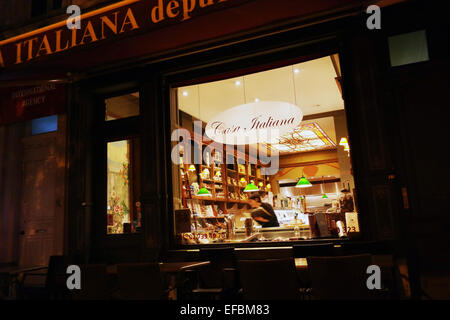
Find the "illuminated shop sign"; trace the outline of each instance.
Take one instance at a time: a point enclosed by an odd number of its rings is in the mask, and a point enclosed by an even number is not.
[[[300,108],[288,102],[266,101],[261,101],[237,106],[227,110],[216,116],[208,122],[205,131],[207,136],[214,141],[224,144],[239,145],[259,143],[274,143],[282,136],[292,131],[299,125],[303,118],[303,114]]]
[[[0,68],[16,65],[35,60],[38,58],[55,54],[79,47],[115,38],[135,32],[152,30],[168,24],[186,21],[198,15],[236,3],[236,0],[161,0],[145,1],[137,0],[127,0],[81,15],[81,29],[68,29],[66,20],[0,42]]]

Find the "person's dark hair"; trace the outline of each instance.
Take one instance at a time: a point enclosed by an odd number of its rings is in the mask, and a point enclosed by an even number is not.
[[[260,195],[254,194],[256,195],[251,195],[249,198],[249,200],[255,200],[259,202],[260,203],[262,202],[261,197]]]

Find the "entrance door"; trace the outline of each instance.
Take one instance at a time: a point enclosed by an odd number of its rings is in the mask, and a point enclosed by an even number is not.
[[[62,200],[59,189],[63,189],[63,185],[58,184],[58,166],[57,162],[58,154],[56,146],[57,132],[27,137],[23,139],[24,152],[22,196],[20,227],[20,258],[19,262],[21,266],[47,265],[50,255],[62,254],[62,247],[63,211]]]

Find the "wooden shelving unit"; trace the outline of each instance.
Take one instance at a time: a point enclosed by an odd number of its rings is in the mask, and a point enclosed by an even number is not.
[[[194,201],[203,205],[213,205],[215,215],[220,216],[215,207],[219,208],[224,215],[228,214],[228,210],[235,205],[248,205],[248,194],[243,191],[246,185],[251,181],[258,186],[260,190],[266,191],[267,179],[261,173],[262,166],[259,164],[250,163],[250,160],[246,154],[245,157],[237,158],[233,156],[233,163],[218,163],[213,155],[209,164],[194,165],[196,171],[189,171],[190,165],[186,164],[180,166],[182,195],[183,207],[188,208],[188,202]],[[205,188],[209,190],[212,196],[210,197],[200,197],[191,194],[190,190],[186,190],[196,181],[200,188]],[[227,160],[231,160],[230,155]]]

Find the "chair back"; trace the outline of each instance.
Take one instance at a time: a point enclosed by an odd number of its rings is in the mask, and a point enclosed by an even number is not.
[[[87,265],[80,265],[81,273],[81,290],[72,290],[72,298],[75,300],[105,300],[109,298],[108,287],[107,275],[106,268],[106,264],[91,264]]]
[[[233,247],[226,247],[224,248],[201,248],[199,256],[201,260],[210,261],[210,265],[202,270],[199,274],[199,285],[203,288],[223,288],[224,286],[233,286],[233,279],[227,281],[224,273],[224,269],[236,269],[236,259],[235,252]],[[224,283],[224,282],[232,282],[226,285]]]
[[[211,266],[215,268],[231,268],[236,267],[236,259],[235,252],[233,247],[225,247],[221,248],[200,248],[200,252],[199,256],[201,260],[211,261]]]
[[[118,277],[118,286],[120,298],[130,300],[160,300],[164,298],[164,292],[163,283],[160,271],[159,263],[124,263],[117,265]]]
[[[308,268],[311,279],[313,297],[320,300],[365,299],[372,299],[371,291],[367,287],[366,282],[369,275],[366,272],[368,266],[372,264],[371,254],[364,254],[362,255],[330,257],[307,257]]]
[[[242,260],[238,261],[238,267],[240,279],[243,291],[243,296],[245,300],[295,300],[300,299],[300,295],[294,259],[288,259],[247,260]]]
[[[334,244],[332,243],[318,243],[316,244],[307,244],[293,245],[293,253],[295,258],[305,258],[309,256],[333,256],[334,254]]]

